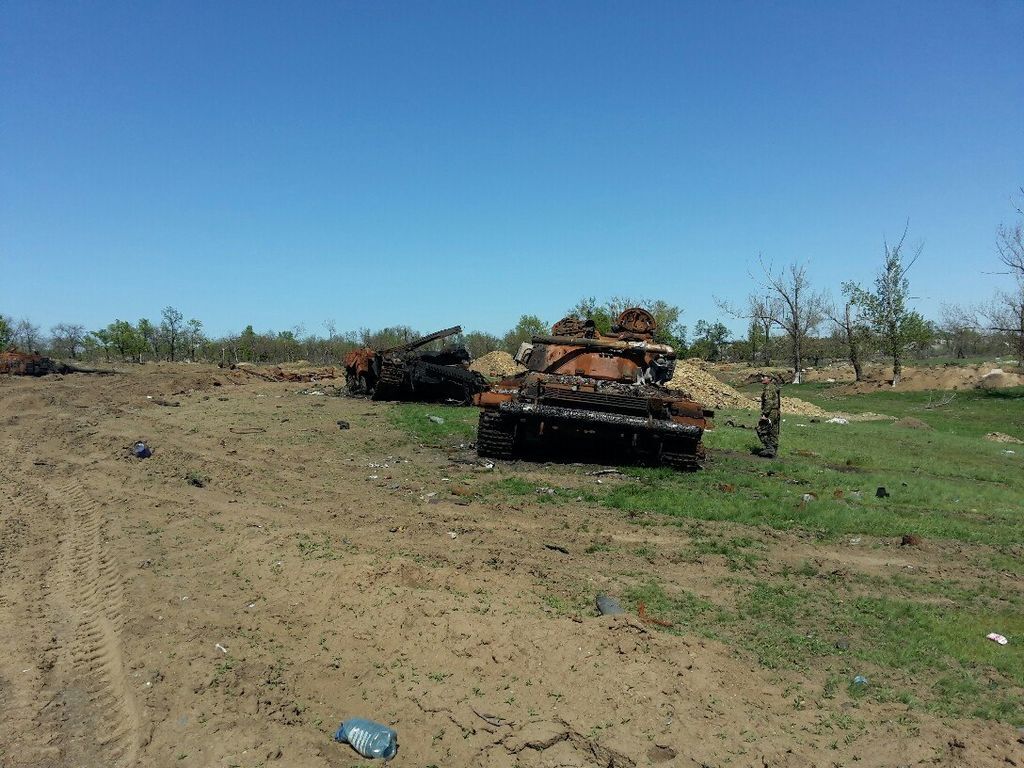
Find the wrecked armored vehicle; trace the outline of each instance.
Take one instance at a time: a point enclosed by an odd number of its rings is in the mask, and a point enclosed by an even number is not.
[[[37,377],[53,374],[86,373],[108,374],[113,372],[79,367],[59,362],[34,352],[29,353],[21,352],[13,345],[0,353],[0,374]]]
[[[472,359],[467,349],[460,345],[450,345],[438,350],[422,350],[427,344],[460,333],[462,327],[454,326],[382,351],[363,348],[347,353],[344,358],[347,386],[351,393],[369,395],[375,400],[397,400],[435,402],[451,401],[468,405],[474,396],[488,387],[485,377],[467,368]]]
[[[505,379],[473,398],[481,409],[476,446],[480,456],[505,459],[530,456],[588,458],[616,463],[634,462],[690,470],[699,468],[704,455],[701,439],[713,413],[680,392],[667,390],[663,385],[671,379],[675,364],[674,348],[654,342],[655,318],[642,308],[624,310],[607,336],[597,332],[592,322],[571,317],[554,324],[551,336],[537,336],[521,348],[515,359],[529,370]]]

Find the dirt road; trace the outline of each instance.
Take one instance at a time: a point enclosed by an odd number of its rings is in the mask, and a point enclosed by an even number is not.
[[[358,766],[365,761],[329,737],[341,719],[355,715],[388,722],[401,734],[397,766],[780,766],[1005,765],[1024,751],[1008,728],[975,721],[945,722],[897,703],[860,702],[854,710],[795,706],[807,677],[764,669],[722,641],[659,631],[631,616],[599,617],[586,607],[597,593],[650,574],[700,594],[713,594],[725,566],[661,557],[654,561],[625,546],[583,557],[592,542],[643,543],[666,553],[686,544],[685,529],[647,526],[611,511],[582,505],[556,510],[483,492],[498,477],[521,476],[538,486],[565,467],[481,466],[469,450],[420,447],[389,425],[387,404],[296,393],[307,385],[263,382],[197,366],[150,366],[115,377],[71,376],[0,380],[0,594],[0,766]],[[778,533],[771,557],[792,557],[809,544]],[[127,450],[138,439],[154,446],[151,459],[134,460]],[[843,561],[844,555],[817,547],[814,554]],[[899,567],[884,560],[846,567]],[[844,716],[864,725],[844,731]]]

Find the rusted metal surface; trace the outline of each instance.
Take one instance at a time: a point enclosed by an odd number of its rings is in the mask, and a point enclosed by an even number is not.
[[[461,326],[453,326],[416,339],[405,344],[378,351],[367,348],[354,350],[344,357],[348,390],[354,394],[369,395],[376,400],[451,401],[468,404],[474,395],[486,389],[487,383],[483,376],[468,369],[471,358],[467,349],[460,345],[450,345],[436,351],[422,350],[428,344],[462,332]]]
[[[712,412],[680,393],[667,390],[663,385],[672,378],[675,358],[673,347],[654,342],[655,321],[651,315],[638,307],[623,311],[610,334],[602,335],[578,318],[565,318],[554,325],[551,335],[537,336],[520,350],[517,360],[528,368],[526,372],[503,380],[473,399],[482,409],[477,445],[479,454],[500,458],[537,455],[575,455],[599,452],[609,460],[664,464],[682,469],[698,468],[704,453],[700,441]]]
[[[18,351],[16,347],[12,346],[0,353],[0,374],[36,377],[53,374],[86,373],[108,374],[113,372],[79,367],[62,363],[36,353],[27,353]]]

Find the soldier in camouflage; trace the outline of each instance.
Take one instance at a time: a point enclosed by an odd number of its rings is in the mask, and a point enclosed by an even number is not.
[[[767,458],[775,458],[778,452],[781,416],[781,398],[779,385],[771,377],[764,375],[761,380],[763,385],[761,400],[761,417],[756,428],[756,433],[764,447],[757,454]]]

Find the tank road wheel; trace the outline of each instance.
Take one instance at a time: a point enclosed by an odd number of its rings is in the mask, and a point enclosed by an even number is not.
[[[660,459],[662,465],[667,466],[678,471],[693,471],[700,468],[703,455],[702,445],[698,444],[696,453],[688,446],[667,441],[663,444]]]
[[[477,452],[479,456],[507,460],[513,458],[515,437],[515,423],[499,414],[487,410],[480,413],[477,437]]]

